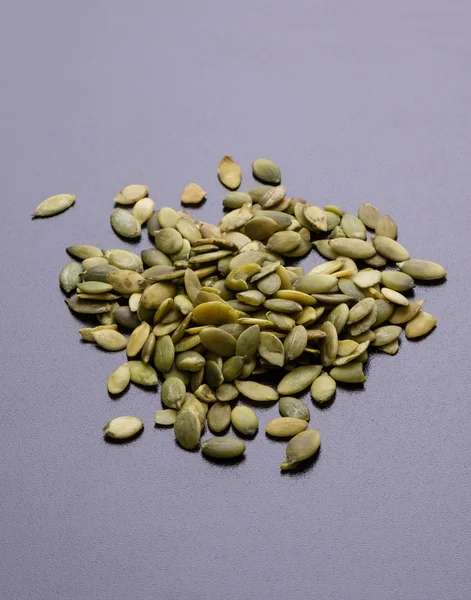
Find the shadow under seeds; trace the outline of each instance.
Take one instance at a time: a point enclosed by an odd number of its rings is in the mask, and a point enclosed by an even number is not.
[[[106,436],[103,436],[105,443],[112,445],[125,445],[131,443],[141,436],[143,430],[142,430],[138,432],[133,436],[129,438],[122,440],[110,438]]]
[[[243,463],[246,459],[245,454],[238,457],[227,459],[219,459],[202,454],[203,458],[208,462],[214,465],[225,468],[231,466],[237,466]]]
[[[140,244],[141,240],[141,233],[138,237],[130,238],[126,237],[119,234],[114,230],[113,230],[116,236],[123,242],[128,244],[132,246],[136,246]]]

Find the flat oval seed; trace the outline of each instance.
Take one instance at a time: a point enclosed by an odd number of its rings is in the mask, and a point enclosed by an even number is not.
[[[236,342],[236,348],[235,353],[239,356],[243,356],[249,358],[255,355],[258,349],[260,341],[260,327],[257,325],[252,325],[242,332],[238,338]]]
[[[178,410],[182,407],[185,397],[186,391],[186,387],[182,380],[176,377],[169,377],[163,382],[161,390],[161,400],[164,405],[170,408]]]
[[[283,254],[292,250],[298,247],[301,242],[301,238],[298,232],[285,230],[286,231],[279,231],[275,233],[269,238],[266,246],[269,251],[278,253]]]
[[[360,259],[372,257],[376,252],[375,248],[370,243],[363,240],[351,238],[337,238],[329,240],[329,245],[334,252],[354,259]]]
[[[286,417],[293,417],[307,421],[311,420],[310,419],[310,412],[308,407],[300,400],[294,397],[287,396],[280,398],[278,407],[280,412],[281,416]]]
[[[333,367],[330,372],[330,376],[335,380],[339,382],[350,383],[362,383],[367,380],[365,376],[364,376],[362,364],[359,362],[353,362],[347,364],[343,366]]]
[[[265,401],[269,402],[278,400],[279,396],[278,392],[269,386],[252,381],[235,380],[234,383],[238,391],[249,399],[256,401]]]
[[[217,171],[219,179],[223,185],[229,189],[234,190],[240,186],[242,178],[242,172],[240,166],[229,156],[224,156],[219,162]]]
[[[117,323],[123,327],[130,329],[134,329],[141,323],[136,313],[131,312],[128,306],[118,306],[112,312],[113,317]]]
[[[236,339],[229,333],[221,329],[214,327],[209,327],[200,332],[201,343],[205,346],[205,348],[221,356],[230,357],[235,354],[236,344]]]
[[[149,324],[143,321],[136,329],[134,329],[130,337],[127,347],[127,354],[129,357],[133,357],[137,355],[142,349],[148,337],[151,332],[151,328]]]
[[[255,413],[252,409],[246,406],[237,406],[232,411],[230,415],[230,420],[234,428],[243,435],[248,436],[253,436],[257,432],[259,424],[257,415]]]
[[[218,401],[211,406],[208,412],[207,416],[207,420],[209,428],[215,433],[219,433],[223,431],[230,425],[231,419],[231,409],[230,405],[226,402],[220,402]]]
[[[107,283],[102,282],[90,281],[78,283],[77,288],[80,292],[90,294],[103,294],[112,290],[113,286]]]
[[[295,464],[308,459],[316,453],[320,446],[320,432],[317,430],[307,430],[298,434],[291,439],[286,448],[286,460],[282,463],[281,468],[283,470],[292,468]]]
[[[234,384],[228,383],[222,383],[216,390],[216,396],[219,401],[224,402],[229,402],[236,399],[238,397],[239,393],[237,389]]]
[[[154,212],[155,204],[153,200],[149,198],[143,198],[135,203],[132,210],[132,215],[141,226],[151,217]]]
[[[386,299],[395,304],[403,306],[408,306],[409,302],[408,298],[407,298],[398,292],[394,290],[387,288],[381,288],[381,292]]]
[[[103,257],[103,251],[95,246],[87,245],[73,245],[66,248],[66,251],[72,256],[80,260],[84,260],[88,258],[97,257]]]
[[[212,301],[196,306],[192,314],[194,320],[201,325],[221,325],[227,323],[236,323],[238,316],[237,311],[232,308],[228,305],[217,301]]]
[[[358,271],[352,278],[352,280],[359,288],[368,288],[373,286],[377,284],[381,279],[381,272],[370,268],[369,268]]]
[[[276,437],[292,437],[306,430],[309,424],[305,420],[293,417],[279,417],[268,422],[265,428],[266,434]]]
[[[300,277],[295,280],[293,284],[293,288],[307,294],[320,293],[326,293],[337,285],[337,278],[328,274],[313,274]]]
[[[108,351],[119,351],[124,349],[127,345],[127,340],[122,334],[117,331],[111,330],[103,330],[99,331],[96,331],[91,334],[98,346]]]
[[[335,394],[336,390],[336,382],[328,373],[324,373],[312,382],[311,391],[310,389],[312,399],[317,403],[322,404],[328,402],[332,399]]]
[[[326,320],[332,323],[336,330],[338,335],[343,331],[347,323],[348,318],[349,314],[349,309],[347,303],[342,303],[338,305],[331,311]]]
[[[205,359],[202,355],[195,351],[190,350],[181,353],[177,355],[175,361],[176,367],[180,370],[193,372],[198,370],[205,366]]]
[[[192,205],[196,205],[202,202],[205,197],[206,197],[206,193],[199,185],[194,183],[190,183],[190,184],[186,186],[181,195],[180,200],[182,204]]]
[[[382,236],[387,237],[392,239],[396,239],[398,231],[397,225],[393,219],[388,215],[382,215],[378,220],[375,227],[375,232],[377,236]]]
[[[266,159],[260,158],[255,160],[252,164],[252,169],[254,177],[260,181],[264,182],[268,184],[277,185],[281,182],[281,173],[279,168],[273,161]]]
[[[401,272],[395,271],[384,271],[381,275],[381,283],[388,288],[399,292],[403,291],[407,291],[415,287],[415,282],[411,276]]]
[[[134,383],[145,386],[154,386],[158,384],[158,379],[156,371],[149,365],[141,361],[129,361],[128,364],[130,369],[131,377],[131,381]]]
[[[321,325],[320,330],[326,332],[326,337],[322,339],[320,349],[320,357],[321,361],[324,366],[329,366],[333,364],[337,355],[338,345],[338,335],[335,326],[331,322],[327,321]]]
[[[161,266],[172,266],[172,262],[170,258],[165,254],[156,248],[152,248],[141,251],[141,256],[142,260],[148,267]]]
[[[144,423],[139,418],[132,416],[123,416],[112,419],[103,427],[103,432],[107,438],[118,440],[123,440],[131,438],[138,434],[144,427]]]
[[[358,216],[361,220],[367,227],[374,230],[378,221],[382,216],[382,212],[374,206],[368,203],[363,203],[359,208],[358,212]]]
[[[175,423],[178,411],[173,409],[165,409],[161,410],[157,410],[155,414],[154,421],[156,425],[163,426],[171,426]]]
[[[141,232],[141,225],[132,214],[123,209],[118,208],[111,213],[110,220],[113,230],[120,236],[128,238],[135,238],[140,236]]]
[[[279,338],[270,332],[260,332],[260,343],[258,351],[261,357],[270,363],[276,366],[283,367],[285,359],[283,344]]]
[[[368,315],[373,309],[375,305],[375,300],[372,298],[364,298],[350,309],[347,321],[348,325],[358,322]]]
[[[117,249],[113,249],[104,252],[105,258],[107,258],[108,262],[119,269],[135,271],[142,274],[143,268],[143,264],[141,258],[135,254],[129,251]]]
[[[345,234],[348,238],[355,238],[357,239],[366,240],[366,230],[365,226],[361,220],[357,217],[355,215],[346,213],[342,216],[340,225]]]
[[[406,335],[408,339],[412,339],[423,336],[427,334],[436,326],[437,320],[434,316],[429,313],[423,312],[419,312],[413,319],[408,322],[405,329]]]
[[[187,450],[193,450],[198,445],[201,434],[201,425],[197,415],[192,410],[181,410],[178,414],[175,421],[174,428],[175,436],[180,445]]]
[[[229,382],[233,381],[239,377],[241,373],[245,363],[245,357],[241,356],[234,356],[225,361],[223,366],[222,371],[225,382]]]
[[[400,306],[395,309],[393,314],[389,319],[391,323],[396,325],[405,323],[413,319],[420,311],[422,307],[426,300],[421,300],[414,302],[410,302],[408,306],[404,307]]]
[[[375,340],[370,344],[373,346],[380,346],[388,344],[398,338],[402,332],[402,327],[395,325],[386,325],[378,328],[374,330],[375,336]]]
[[[246,223],[244,230],[245,234],[252,240],[264,240],[268,238],[274,234],[277,230],[278,226],[276,221],[268,217],[257,216],[252,219]]]
[[[412,259],[396,264],[402,272],[406,273],[415,279],[424,280],[433,280],[443,278],[447,276],[447,272],[442,266],[437,263],[420,259]]]
[[[290,361],[294,360],[300,356],[306,348],[308,339],[305,327],[301,325],[297,325],[289,332],[283,343],[286,361]]]
[[[170,228],[166,228],[156,232],[155,237],[155,242],[157,249],[168,255],[173,255],[177,253],[181,250],[183,243],[183,238],[181,234],[175,229]]]
[[[82,336],[83,340],[87,342],[94,342],[94,339],[92,333],[103,330],[117,330],[117,324],[112,324],[108,325],[101,325],[94,328],[83,328],[78,331]]]
[[[282,378],[277,387],[279,394],[286,395],[294,394],[302,391],[311,385],[314,380],[318,377],[322,369],[322,365],[306,365],[295,368]]]
[[[107,389],[110,394],[120,394],[126,389],[130,382],[130,372],[129,365],[126,363],[116,369],[109,377],[107,383]]]
[[[148,192],[148,186],[141,184],[131,184],[122,188],[114,199],[114,203],[125,204],[127,205],[136,203],[139,200],[147,196]]]
[[[227,208],[233,209],[240,208],[245,204],[251,201],[251,198],[249,194],[237,191],[232,191],[227,194],[223,200],[223,206]]]
[[[338,281],[339,288],[343,294],[357,301],[359,301],[365,298],[364,293],[351,279],[343,278]]]
[[[377,252],[386,258],[395,262],[404,261],[408,260],[410,256],[409,252],[400,244],[396,241],[390,238],[383,236],[372,236],[372,243]]]
[[[74,204],[75,200],[75,195],[71,194],[59,194],[50,197],[40,203],[32,215],[33,218],[38,217],[46,217],[53,216],[66,210]]]
[[[263,306],[268,310],[283,313],[296,313],[302,311],[303,308],[302,305],[297,302],[275,298],[265,301]]]
[[[375,302],[377,310],[377,314],[376,319],[373,326],[377,327],[381,325],[385,322],[389,320],[395,309],[395,305],[387,300],[385,299],[375,299]]]
[[[80,281],[80,277],[82,272],[82,267],[79,263],[71,262],[64,266],[60,273],[59,278],[59,282],[61,287],[66,293],[70,293],[71,291],[75,290]]]
[[[245,444],[240,440],[226,436],[217,437],[204,441],[202,445],[202,452],[207,456],[218,459],[229,459],[241,456],[245,451]]]

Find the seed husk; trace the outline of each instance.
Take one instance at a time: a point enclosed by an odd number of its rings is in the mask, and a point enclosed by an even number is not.
[[[178,411],[173,409],[165,409],[161,410],[157,410],[155,414],[154,421],[156,425],[163,426],[171,426],[175,424],[176,418],[178,414]]]
[[[144,424],[142,420],[133,416],[121,416],[111,420],[104,426],[102,430],[106,437],[116,440],[122,440],[129,439],[137,435],[144,428]]]
[[[359,208],[358,212],[358,216],[361,220],[367,227],[371,229],[375,229],[378,220],[383,216],[379,209],[372,205],[368,203],[363,203]]]
[[[336,390],[336,381],[328,373],[324,373],[317,377],[312,384],[310,392],[313,400],[318,403],[321,404],[328,402],[332,399],[335,394]]]
[[[157,385],[158,381],[157,373],[153,367],[141,361],[135,360],[133,361],[129,361],[128,364],[130,369],[131,377],[131,382],[144,386],[153,386]]]
[[[203,454],[216,459],[227,459],[236,458],[242,455],[245,451],[245,444],[240,440],[227,436],[222,436],[220,437],[214,437],[203,442],[202,449]]]
[[[279,168],[273,161],[266,159],[260,158],[255,160],[252,164],[252,169],[254,177],[260,181],[269,184],[274,185],[278,185],[281,180],[281,173]]]
[[[255,413],[252,409],[246,406],[237,406],[230,412],[230,420],[234,428],[243,435],[248,436],[253,436],[257,432],[259,424],[257,415]]]
[[[406,335],[408,339],[412,339],[423,336],[427,334],[436,326],[437,320],[434,316],[429,313],[425,312],[419,312],[413,319],[408,322],[405,328]]]
[[[352,214],[345,213],[342,217],[340,225],[347,238],[353,238],[357,239],[366,240],[367,232],[364,224],[361,219]]]
[[[220,160],[217,171],[219,179],[223,185],[229,189],[234,190],[240,186],[242,178],[242,172],[240,166],[229,156],[225,156]]]
[[[333,258],[334,258],[339,254],[346,256],[353,259],[362,259],[372,257],[376,251],[372,244],[361,239],[349,238],[338,238],[334,239],[330,239],[328,243],[330,247],[336,254]]]
[[[278,407],[281,416],[286,417],[294,417],[306,421],[310,421],[310,412],[308,407],[300,400],[294,397],[287,396],[280,398]]]
[[[187,450],[193,450],[198,445],[201,434],[201,425],[197,415],[192,410],[181,410],[178,414],[175,420],[174,427],[175,436],[180,445]]]
[[[299,463],[313,456],[318,450],[320,446],[320,432],[317,430],[307,430],[298,434],[291,439],[287,445],[286,450],[286,459],[281,464],[281,470],[288,470],[297,467]]]
[[[365,376],[364,376],[362,364],[359,362],[352,362],[343,366],[333,367],[330,372],[330,376],[335,380],[339,382],[348,383],[362,383],[367,380]]]
[[[397,225],[393,219],[388,215],[383,215],[377,220],[375,228],[375,232],[377,236],[382,236],[387,237],[392,239],[396,239],[398,231]]]
[[[256,401],[265,401],[270,402],[278,400],[279,396],[277,391],[270,387],[253,381],[245,380],[235,380],[234,383],[239,392],[251,400]]]
[[[402,332],[402,327],[395,325],[386,325],[378,328],[374,330],[375,336],[375,340],[370,344],[373,346],[380,346],[388,344],[399,337]]]
[[[291,395],[302,391],[311,385],[314,380],[318,377],[322,369],[322,365],[306,365],[295,368],[284,376],[279,383],[277,389],[280,395]]]
[[[389,288],[383,287],[381,290],[381,294],[388,300],[394,304],[405,306],[409,306],[409,299],[404,296],[398,292]]]
[[[40,203],[32,215],[33,218],[38,217],[50,217],[65,211],[73,205],[75,201],[75,195],[71,194],[58,194],[48,198]]]
[[[231,419],[231,408],[229,404],[225,402],[218,401],[213,404],[210,408],[207,415],[207,420],[209,428],[215,433],[219,433],[223,431],[230,425]]]
[[[79,263],[71,262],[64,266],[60,273],[59,278],[59,282],[61,287],[66,293],[70,293],[71,291],[75,290],[80,281],[80,277],[82,272],[82,267]]]
[[[442,266],[437,263],[420,259],[411,259],[398,263],[397,265],[401,271],[409,275],[415,279],[424,280],[434,280],[443,278],[447,276],[447,272]]]
[[[418,300],[420,301],[410,302],[407,307],[400,306],[396,307],[392,315],[389,319],[392,324],[397,325],[402,324],[408,322],[414,318],[421,310],[425,300]]]
[[[305,420],[294,417],[285,417],[281,416],[274,419],[267,423],[265,430],[267,434],[276,437],[292,437],[307,429],[308,424]]]
[[[123,209],[117,208],[111,213],[110,220],[113,230],[120,236],[128,238],[135,238],[140,236],[141,232],[141,225],[132,214]]]
[[[182,204],[191,205],[195,205],[199,204],[203,201],[206,196],[206,192],[197,184],[191,183],[186,186],[181,195],[180,198]]]
[[[410,258],[410,254],[403,246],[393,239],[383,236],[372,236],[372,243],[377,252],[386,258],[395,262],[406,261]]]

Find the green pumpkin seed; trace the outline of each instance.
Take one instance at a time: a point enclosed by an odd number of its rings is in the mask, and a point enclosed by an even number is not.
[[[98,257],[103,257],[104,254],[102,250],[94,246],[86,245],[73,245],[66,248],[66,251],[72,256],[80,260],[84,260],[89,258]]]
[[[351,325],[360,321],[370,313],[373,309],[375,305],[375,300],[372,298],[364,298],[351,308],[348,315],[347,324]]]
[[[119,351],[124,349],[127,345],[127,340],[122,334],[117,331],[111,330],[98,330],[100,331],[95,331],[91,334],[95,341],[97,345],[104,349],[108,351]]]
[[[378,328],[374,330],[375,336],[375,340],[370,344],[373,346],[380,346],[388,344],[399,337],[402,332],[402,327],[395,325],[386,325]]]
[[[252,164],[252,169],[254,177],[259,180],[268,184],[274,185],[278,185],[281,180],[281,173],[279,168],[273,161],[266,159],[260,158],[255,160]]]
[[[236,342],[236,348],[235,352],[237,356],[250,357],[254,356],[258,349],[260,341],[260,327],[257,325],[252,325],[242,332],[238,338]]]
[[[337,238],[335,239],[331,239],[328,243],[330,247],[336,254],[336,255],[341,254],[353,259],[362,259],[372,257],[375,253],[375,248],[370,243],[360,239],[350,238]]]
[[[83,340],[87,342],[93,342],[95,341],[92,334],[98,331],[107,330],[112,330],[117,331],[117,324],[111,324],[109,325],[104,325],[98,326],[94,328],[83,328],[78,331],[82,336]]]
[[[123,416],[112,419],[103,428],[103,432],[109,439],[122,440],[129,439],[137,435],[144,427],[144,423],[139,418],[132,416]]]
[[[274,298],[275,299],[270,299],[264,302],[264,307],[268,310],[278,312],[285,314],[297,313],[303,309],[302,305],[297,302],[293,301]]]
[[[172,266],[172,262],[170,258],[165,254],[156,248],[152,248],[141,251],[141,257],[142,261],[149,267],[160,266]]]
[[[262,292],[255,290],[248,290],[250,291],[240,292],[236,295],[237,299],[245,304],[252,306],[260,306],[266,300],[266,296]]]
[[[364,224],[361,219],[355,216],[356,215],[346,213],[342,216],[340,225],[347,238],[353,238],[357,239],[366,240],[366,229]]]
[[[169,377],[163,382],[161,390],[161,400],[164,405],[170,408],[178,410],[182,407],[185,398],[186,390],[185,384],[178,377]]]
[[[325,211],[327,231],[336,232],[332,237],[338,237],[337,232],[341,230],[339,226],[341,218],[340,216],[334,213],[329,211]]]
[[[314,380],[318,377],[322,369],[322,365],[306,365],[295,368],[282,378],[278,385],[277,391],[282,395],[288,395],[297,393],[302,391],[311,385]]]
[[[154,354],[156,342],[156,338],[152,331],[150,332],[147,338],[141,351],[141,359],[145,364],[149,363]]]
[[[287,445],[286,450],[286,459],[281,464],[281,470],[288,470],[297,467],[299,463],[313,456],[318,450],[320,446],[320,432],[317,430],[307,430],[298,434],[291,439]]]
[[[326,274],[313,274],[300,277],[295,280],[293,284],[294,289],[308,294],[323,293],[327,292],[337,285],[337,280],[334,276]]]
[[[200,424],[201,430],[204,426],[206,421],[206,416],[208,412],[208,405],[203,403],[199,400],[194,395],[190,393],[186,393],[184,403],[180,411],[185,411],[187,410],[194,413],[197,417]]]
[[[336,390],[336,381],[327,373],[322,373],[313,383],[310,390],[312,399],[317,403],[322,404],[330,401],[334,397]]]
[[[278,392],[269,386],[252,381],[235,380],[234,384],[239,392],[251,400],[256,401],[265,401],[270,402],[278,400],[279,396]]]
[[[141,322],[136,313],[131,312],[128,306],[118,306],[113,310],[113,317],[118,324],[126,328],[131,329],[135,329]]]
[[[170,228],[166,228],[160,230],[156,232],[155,237],[155,242],[157,249],[164,253],[168,255],[174,255],[182,250],[183,242],[183,238],[180,232],[175,229]]]
[[[347,296],[358,302],[359,301],[365,298],[365,294],[353,281],[349,279],[343,278],[338,281],[338,285],[342,293]]]
[[[141,226],[151,217],[154,212],[155,206],[154,201],[149,198],[143,198],[135,203],[132,210],[132,215]]]
[[[216,390],[216,396],[218,401],[225,402],[229,402],[237,398],[239,393],[235,385],[228,383],[222,383]]]
[[[97,266],[108,266],[109,264],[107,259],[102,256],[96,256],[98,257],[93,257],[87,258],[82,261],[82,266],[84,271],[91,269]]]
[[[406,260],[397,264],[398,268],[403,272],[409,275],[415,279],[424,280],[433,280],[443,278],[447,276],[446,270],[440,264],[429,261],[420,259],[409,259],[411,260]]]
[[[411,276],[401,272],[395,271],[384,271],[381,275],[381,283],[388,288],[399,292],[403,291],[407,291],[415,287],[415,282]]]
[[[281,416],[274,419],[267,423],[265,430],[267,434],[276,437],[292,437],[306,430],[309,424],[305,420],[293,417],[285,417]]]
[[[267,332],[260,332],[260,343],[258,351],[261,356],[271,364],[282,367],[285,360],[283,343],[273,333]]]
[[[338,345],[338,335],[335,326],[331,322],[327,321],[321,325],[320,329],[326,333],[326,337],[322,339],[320,349],[320,358],[323,365],[328,366],[333,364],[337,355]]]
[[[222,370],[220,366],[214,361],[206,359],[204,370],[204,378],[206,382],[211,388],[215,389],[219,387],[224,382],[224,378]],[[195,387],[199,387],[200,384]]]
[[[238,316],[236,311],[228,305],[217,301],[212,301],[196,306],[192,314],[195,321],[202,325],[220,325],[226,323],[236,323]]]
[[[285,397],[280,398],[278,407],[280,412],[281,416],[286,417],[294,417],[306,421],[310,421],[310,412],[308,407],[300,400],[294,397],[285,396]]]
[[[135,254],[131,252],[125,250],[113,249],[113,250],[104,251],[104,255],[107,259],[110,265],[117,267],[119,269],[135,271],[142,274],[143,268],[143,264],[141,258]]]
[[[153,386],[157,385],[158,381],[157,373],[150,365],[146,364],[141,361],[133,360],[135,361],[129,361],[128,364],[130,369],[131,377],[131,382],[144,386]]]
[[[59,278],[59,282],[61,287],[66,293],[70,293],[71,291],[75,290],[80,281],[80,277],[82,272],[82,267],[79,263],[71,262],[64,266],[60,273]]]
[[[408,339],[412,339],[423,336],[427,334],[436,326],[437,320],[434,316],[429,313],[425,312],[419,312],[413,319],[408,322],[405,329],[406,335]]]
[[[306,275],[321,274],[325,274],[329,275],[344,268],[345,262],[343,259],[336,259],[338,260],[333,260],[322,263],[312,268]]]
[[[225,382],[229,382],[233,381],[239,377],[242,371],[246,359],[242,356],[234,356],[225,361],[222,370],[223,376]]]
[[[142,294],[140,304],[143,308],[150,309],[157,309],[162,302],[168,298],[174,298],[177,291],[177,289],[174,284],[159,282],[147,287]]]
[[[197,184],[191,183],[186,186],[181,195],[180,200],[182,204],[191,205],[195,205],[199,204],[203,201],[206,196],[206,192]]]
[[[367,380],[363,373],[363,368],[361,362],[352,362],[343,366],[333,367],[330,372],[330,376],[335,380],[339,382],[348,383],[362,383]]]
[[[127,186],[120,190],[120,191],[114,199],[115,203],[123,204],[127,205],[134,204],[138,201],[147,196],[148,192],[148,186],[141,184],[132,184]]]
[[[279,231],[275,233],[269,238],[266,246],[269,251],[284,254],[291,251],[298,247],[301,242],[301,238],[299,232],[285,230],[283,231]]]
[[[130,382],[130,378],[131,376],[129,366],[127,362],[116,369],[109,377],[107,383],[107,389],[110,394],[120,394],[126,389]]]
[[[202,355],[197,352],[193,351],[187,351],[181,353],[176,356],[175,362],[176,366],[179,370],[186,371],[197,371],[202,368],[205,364],[205,359]]]
[[[354,323],[349,327],[349,331],[351,336],[358,336],[363,333],[367,331],[376,322],[377,314],[377,308],[375,303],[373,303],[372,308],[363,318],[358,321]]]
[[[175,420],[174,427],[175,436],[180,445],[187,450],[193,450],[198,445],[201,434],[201,425],[197,415],[193,411],[187,410],[181,410],[178,414]]]
[[[250,194],[236,191],[232,191],[227,194],[223,200],[223,206],[227,208],[233,209],[240,208],[245,204],[251,201]]]
[[[194,392],[198,399],[206,403],[213,403],[217,401],[217,398],[213,390],[206,384],[202,384]]]
[[[368,288],[373,286],[377,284],[381,279],[381,272],[370,268],[369,268],[358,271],[352,278],[352,280],[355,284],[357,286],[361,288]]]
[[[88,269],[84,272],[81,275],[83,281],[101,281],[106,282],[106,277],[109,272],[118,271],[118,269],[111,265],[100,265],[95,267]]]
[[[81,314],[98,314],[107,312],[111,309],[111,305],[108,303],[90,300],[82,300],[75,297],[68,299],[64,299],[70,309],[74,312]]]
[[[112,285],[102,282],[89,281],[87,282],[77,283],[77,288],[80,292],[88,294],[104,294],[109,291],[113,289]]]
[[[410,254],[403,246],[393,239],[384,236],[380,236],[372,236],[372,243],[377,252],[386,258],[395,262],[406,261],[410,258]]]
[[[65,211],[73,205],[75,201],[75,195],[71,194],[59,194],[50,197],[40,203],[32,215],[33,218],[38,217],[50,217]]]
[[[330,260],[335,260],[339,254],[331,247],[330,242],[332,240],[318,240],[311,243],[322,256]]]
[[[178,411],[173,409],[165,409],[161,410],[157,410],[155,414],[154,421],[156,425],[163,426],[171,426],[175,424],[176,418],[178,414]]]
[[[119,294],[129,295],[142,292],[147,285],[145,278],[140,274],[134,271],[128,270],[119,270],[110,272],[106,276],[106,283],[110,285],[113,290]]]
[[[363,355],[366,351],[370,343],[369,341],[365,341],[365,342],[358,344],[357,348],[350,354],[346,356],[337,357],[333,364],[336,366],[342,366],[349,363],[359,359],[359,357]]]
[[[368,203],[363,203],[359,208],[358,212],[358,216],[361,220],[367,227],[374,230],[378,221],[382,216],[382,212],[374,206]]]
[[[223,431],[230,425],[231,419],[231,408],[229,404],[222,402],[215,402],[210,408],[207,415],[207,420],[209,428],[215,433],[219,433]]]
[[[387,259],[380,254],[376,253],[372,256],[372,257],[364,259],[363,259],[365,263],[371,267],[376,268],[380,268],[384,267],[387,263]]]
[[[120,236],[128,238],[135,238],[140,236],[141,232],[141,225],[132,214],[123,209],[118,208],[111,213],[110,220],[113,230]]]
[[[378,347],[378,350],[390,355],[394,355],[398,352],[399,348],[399,341],[396,339],[389,343],[382,346]]]
[[[347,323],[349,315],[349,309],[346,303],[339,304],[331,311],[326,320],[332,323],[336,330],[338,335],[343,331]]]
[[[202,452],[209,457],[219,459],[230,459],[240,457],[245,451],[245,444],[240,440],[226,436],[210,438],[202,443]]]
[[[222,356],[229,357],[235,355],[236,343],[236,339],[230,334],[223,330],[213,327],[208,327],[199,334],[202,342],[205,348]]]
[[[394,312],[390,318],[390,322],[395,325],[402,324],[408,322],[414,318],[421,310],[425,300],[422,300],[414,302],[410,302],[408,306],[404,307],[403,306],[399,306],[395,308]]]
[[[373,326],[377,327],[381,325],[385,322],[389,320],[395,309],[395,305],[385,299],[375,299],[375,302],[377,310],[377,316],[375,322]]]
[[[345,340],[339,340],[338,345],[337,357],[342,357],[347,356],[351,354],[356,350],[359,345],[358,342],[349,339]]]
[[[242,178],[242,172],[240,166],[229,156],[224,156],[219,162],[217,171],[219,179],[224,186],[232,190],[236,189],[240,186]]]
[[[253,410],[246,406],[237,406],[232,411],[230,415],[230,420],[234,428],[243,435],[248,436],[253,436],[257,432],[259,424],[257,416]]]
[[[386,237],[396,240],[398,231],[397,225],[393,219],[388,215],[382,215],[376,223],[375,230],[376,235]]]
[[[308,339],[306,328],[300,324],[291,329],[283,343],[285,358],[288,362],[294,360],[300,356],[306,348]]]
[[[267,296],[275,294],[279,290],[281,286],[281,279],[277,273],[273,273],[256,282],[257,286],[260,292]]]
[[[263,208],[268,209],[275,207],[277,208],[285,197],[286,195],[286,188],[282,185],[278,185],[267,190],[259,200],[259,203]]]
[[[130,357],[134,357],[141,351],[149,336],[151,332],[151,328],[149,324],[143,321],[136,329],[134,329],[130,337],[127,347],[127,355]]]
[[[384,286],[381,290],[382,295],[388,300],[393,303],[398,305],[405,306],[409,306],[409,299],[404,296],[398,292],[385,287]]]
[[[261,216],[257,216],[252,219],[246,223],[244,230],[245,234],[252,240],[264,240],[270,237],[277,231],[278,227],[276,221],[268,217]]]
[[[325,232],[328,228],[327,223],[327,218],[325,212],[317,206],[307,204],[302,206],[303,223],[299,222],[304,226],[313,231],[321,231]],[[299,215],[300,214],[295,212],[295,215]]]

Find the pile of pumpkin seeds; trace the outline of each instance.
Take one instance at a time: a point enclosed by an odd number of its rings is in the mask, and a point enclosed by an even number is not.
[[[230,425],[245,438],[254,436],[260,426],[254,409],[236,402],[242,397],[256,404],[278,402],[280,416],[265,425],[267,435],[277,438],[290,438],[281,470],[294,469],[316,453],[320,445],[320,432],[308,428],[310,409],[297,396],[309,388],[316,406],[332,402],[338,384],[364,384],[364,365],[371,349],[391,355],[398,353],[403,325],[407,338],[421,338],[435,327],[437,319],[422,309],[425,300],[412,300],[409,294],[418,281],[444,279],[447,271],[437,263],[415,258],[396,240],[398,229],[394,219],[370,204],[361,204],[357,215],[346,213],[337,205],[320,208],[302,199],[289,197],[281,181],[280,169],[270,160],[258,159],[252,164],[254,177],[262,183],[241,193],[242,170],[231,157],[225,156],[218,165],[218,178],[229,190],[222,203],[227,212],[217,225],[201,221],[184,211],[165,206],[156,210],[145,185],[135,184],[123,188],[114,199],[118,206],[111,214],[111,226],[121,238],[138,238],[144,224],[156,244],[139,255],[124,249],[102,249],[89,245],[71,245],[66,251],[81,262],[69,262],[60,273],[60,285],[66,293],[77,292],[65,301],[74,313],[97,316],[98,326],[80,329],[82,338],[108,351],[126,351],[127,360],[108,376],[107,388],[110,395],[122,394],[131,382],[156,388],[161,377],[160,397],[163,407],[155,413],[155,425],[174,428],[176,439],[185,450],[197,448],[205,424],[216,436],[200,444],[203,454],[218,459],[233,459],[245,453],[244,440],[222,435]],[[144,428],[142,419],[123,415],[110,421],[103,430],[107,437],[118,440],[133,438]],[[44,201],[33,216],[50,216],[70,206],[75,197],[61,194]],[[182,191],[181,200],[184,205],[198,205],[207,195],[199,185],[191,183]],[[308,271],[291,263],[307,255],[313,248],[326,260]]]

